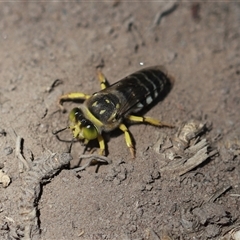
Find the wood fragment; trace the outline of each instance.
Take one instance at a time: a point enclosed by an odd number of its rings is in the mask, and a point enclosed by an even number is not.
[[[168,165],[161,170],[163,174],[167,172],[168,173],[170,172],[175,174],[179,176],[181,176],[195,168],[201,164],[209,158],[219,153],[215,150],[209,152],[209,149],[208,151],[209,146],[206,140],[207,139],[202,139],[200,142],[193,146],[188,149],[188,153],[190,153],[194,154],[192,157],[188,158],[183,158],[172,160],[174,161],[171,165]]]
[[[58,172],[65,166],[69,164],[72,159],[70,153],[64,153],[60,154],[52,153],[46,153],[34,160],[33,164],[29,164],[21,154],[22,150],[21,146],[23,139],[18,136],[17,139],[17,155],[21,163],[26,167],[21,169],[23,172],[21,176],[22,178],[21,196],[19,205],[20,221],[19,225],[23,230],[22,235],[24,236],[20,239],[29,240],[35,236],[39,235],[39,224],[38,203],[40,196],[41,192],[42,184],[49,180]],[[84,159],[89,158],[89,161],[84,166],[74,169],[77,172],[83,170],[90,165],[94,161],[111,164],[111,160],[106,157],[93,154],[88,155],[81,155],[79,159]]]

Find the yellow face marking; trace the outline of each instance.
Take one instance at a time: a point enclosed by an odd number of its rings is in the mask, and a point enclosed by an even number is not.
[[[109,103],[111,102],[107,99],[104,100],[108,103]]]
[[[120,104],[118,103],[117,102],[116,109],[119,109],[120,108]]]

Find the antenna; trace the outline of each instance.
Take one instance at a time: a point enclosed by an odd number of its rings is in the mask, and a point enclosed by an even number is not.
[[[69,128],[70,127],[66,127],[64,128],[56,131],[52,131],[52,134],[55,135],[56,135],[61,132]]]

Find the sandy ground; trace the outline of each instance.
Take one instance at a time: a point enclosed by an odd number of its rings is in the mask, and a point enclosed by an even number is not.
[[[56,2],[34,3],[0,3],[0,151],[1,183],[0,190],[0,239],[153,239],[230,239],[230,233],[234,240],[239,225],[240,191],[240,78],[240,4],[232,2],[212,3],[168,3],[153,1],[139,3],[122,1],[80,2],[65,3]],[[68,114],[62,114],[57,105],[57,98],[64,93],[79,91],[90,94],[100,89],[96,76],[96,68],[100,66],[111,84],[137,70],[143,66],[164,65],[175,78],[174,87],[165,99],[152,107],[146,114],[175,125],[173,129],[155,127],[147,125],[128,125],[136,143],[136,159],[132,159],[121,132],[117,131],[104,135],[107,142],[110,164],[88,167],[83,171],[77,173],[73,170],[85,148],[78,142],[74,143],[71,152],[72,161],[69,165],[70,155],[61,153],[68,152],[72,136],[69,130],[59,133],[59,138],[70,141],[60,141],[51,133],[68,125]],[[79,103],[69,102],[64,105],[68,112]],[[79,165],[85,165],[88,159],[83,159]],[[53,84],[56,79],[60,80],[59,84]],[[93,147],[99,147],[93,141]]]

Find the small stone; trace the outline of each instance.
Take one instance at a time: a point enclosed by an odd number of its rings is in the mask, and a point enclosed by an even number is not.
[[[151,191],[153,187],[151,186],[153,185],[147,184],[145,188],[147,191]]]
[[[12,154],[13,150],[11,147],[6,147],[5,149],[4,147],[4,152],[6,156]]]

